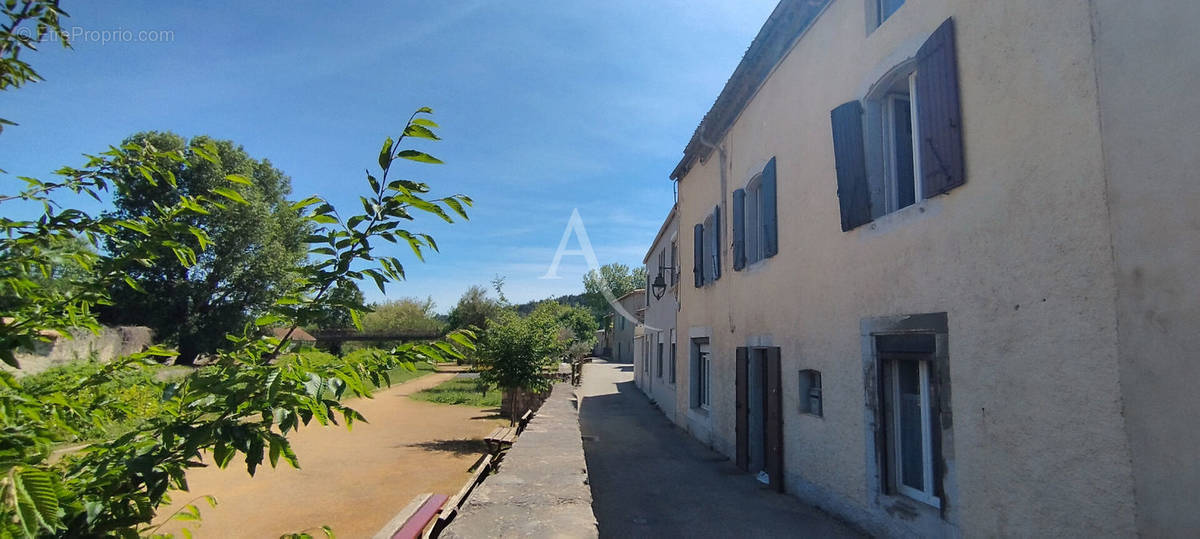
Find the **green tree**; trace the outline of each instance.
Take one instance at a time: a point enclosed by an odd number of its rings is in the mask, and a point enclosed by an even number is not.
[[[184,155],[181,161],[167,159],[155,164],[174,178],[174,182],[134,182],[142,173],[136,169],[125,171],[121,189],[114,193],[115,218],[129,220],[148,216],[180,194],[195,195],[228,187],[230,175],[244,180],[233,202],[189,217],[186,224],[204,231],[210,243],[201,250],[200,237],[185,233],[171,238],[151,264],[134,261],[121,269],[141,285],[140,291],[118,283],[110,292],[114,303],[101,318],[112,323],[145,325],[154,329],[158,338],[178,346],[178,363],[191,364],[200,353],[211,353],[226,342],[224,335],[235,331],[263,312],[286,291],[307,251],[305,240],[311,229],[285,197],[291,192],[290,179],[267,161],[254,159],[231,141],[197,137],[187,141],[173,133],[147,132],[132,136],[124,142]],[[168,255],[175,244],[186,245],[198,254],[194,264],[182,265]],[[107,250],[119,254],[129,238],[141,232],[125,229],[108,242]],[[216,148],[216,155],[205,155],[205,148]]]
[[[432,299],[403,298],[371,306],[371,311],[362,317],[362,329],[367,332],[410,333],[439,333],[445,330],[445,324],[438,320],[434,311],[435,305]]]
[[[598,271],[590,270],[582,277],[585,290],[584,298],[594,318],[599,322],[608,314],[611,308],[608,299],[604,293],[606,288],[610,292],[613,299],[619,298],[629,292],[646,286],[646,273],[645,268],[640,266],[632,270],[626,265],[619,263],[612,263],[600,267]]]
[[[498,315],[501,309],[500,303],[496,300],[489,297],[486,289],[478,285],[473,285],[465,291],[449,314],[448,325],[450,329],[476,328],[481,329],[485,328],[488,321]]]
[[[558,337],[560,326],[555,318],[547,311],[533,313],[527,317],[522,317],[511,310],[504,310],[490,323],[479,339],[480,377],[481,382],[515,393],[516,391],[541,392],[550,389],[551,381],[544,369],[552,365],[566,352],[566,345]],[[515,420],[517,410],[509,408],[509,420]],[[511,399],[511,406],[515,406],[516,399]]]
[[[227,335],[212,364],[177,380],[147,382],[160,397],[160,408],[139,430],[51,459],[53,445],[78,439],[72,435],[110,411],[103,392],[83,406],[73,396],[161,358],[174,358],[177,352],[159,347],[108,364],[69,387],[28,387],[11,374],[0,370],[0,520],[0,536],[132,536],[157,532],[149,523],[171,489],[187,490],[186,472],[208,454],[220,468],[240,457],[251,475],[265,462],[275,467],[280,460],[299,466],[288,436],[312,422],[352,424],[364,418],[343,399],[370,395],[375,384],[387,383],[387,371],[402,365],[462,357],[461,349],[474,349],[471,333],[452,333],[442,342],[401,344],[387,353],[362,354],[339,362],[314,362],[302,355],[283,353],[289,338],[260,337],[263,326],[282,326],[293,332],[300,322],[330,308],[329,292],[337,283],[371,277],[381,288],[405,275],[401,261],[372,251],[371,243],[402,241],[418,253],[437,248],[432,237],[402,229],[420,212],[453,222],[452,213],[464,218],[470,199],[461,195],[433,198],[427,183],[389,179],[403,160],[439,164],[431,155],[399,146],[406,137],[437,139],[426,107],[410,118],[397,142],[387,138],[379,154],[380,176],[367,172],[368,196],[361,197],[365,213],[341,215],[321,197],[310,197],[291,205],[304,225],[315,228],[306,239],[311,257],[263,314],[238,331]],[[0,203],[41,204],[42,215],[34,219],[0,218],[0,298],[15,306],[0,323],[0,358],[18,368],[13,351],[43,338],[45,329],[97,328],[93,308],[111,301],[109,294],[119,283],[143,291],[142,276],[124,273],[131,261],[143,260],[152,265],[165,259],[188,268],[198,265],[208,249],[219,247],[194,220],[239,204],[249,206],[258,191],[251,177],[233,174],[207,192],[181,188],[175,171],[197,155],[214,168],[223,165],[217,143],[172,151],[132,142],[89,158],[84,168],[62,168],[55,183],[25,177],[28,188],[14,195],[0,195]],[[144,186],[170,186],[170,197],[145,215],[93,214],[63,206],[56,197],[65,192],[81,193],[100,199],[105,192],[140,192]],[[78,262],[96,277],[76,287],[50,288],[29,276],[55,268],[54,248],[79,237],[112,249],[76,253]],[[194,520],[200,512],[189,504],[182,515]],[[187,235],[196,238],[194,244],[176,240]]]
[[[354,323],[351,311],[365,311],[365,298],[361,290],[355,282],[347,280],[333,285],[327,294],[329,309],[315,313],[313,317],[305,322],[306,327],[318,329],[341,329],[353,327]]]
[[[554,319],[557,325],[569,332],[570,337],[567,343],[569,345],[578,342],[589,346],[595,342],[595,332],[599,329],[599,325],[588,309],[562,304],[552,300],[544,300],[535,306],[530,315],[543,315]]]

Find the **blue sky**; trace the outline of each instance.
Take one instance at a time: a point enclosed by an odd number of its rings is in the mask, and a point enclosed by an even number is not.
[[[775,0],[608,1],[276,2],[67,1],[67,27],[77,32],[115,30],[171,32],[169,41],[106,43],[80,37],[71,52],[50,46],[29,57],[46,80],[2,96],[0,116],[20,123],[0,134],[0,168],[7,170],[4,192],[18,189],[15,174],[45,178],[61,164],[81,165],[83,153],[95,153],[139,130],[170,130],[186,136],[205,134],[233,140],[290,175],[296,198],[316,193],[352,209],[383,138],[396,135],[411,112],[422,105],[433,107],[443,141],[418,146],[447,162],[443,165],[404,165],[403,176],[429,182],[437,193],[465,193],[477,201],[469,222],[449,225],[424,218],[413,229],[433,233],[443,251],[420,264],[404,246],[394,253],[407,263],[408,281],[388,286],[387,297],[432,296],[441,312],[447,311],[467,287],[504,275],[508,299],[517,302],[582,291],[583,257],[565,256],[556,279],[543,279],[573,208],[579,211],[600,261],[638,265],[674,199],[669,175],[691,134],[773,8]],[[385,299],[373,285],[362,285],[370,301]]]

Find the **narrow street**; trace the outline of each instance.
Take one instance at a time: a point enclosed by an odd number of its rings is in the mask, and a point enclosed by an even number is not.
[[[713,452],[670,423],[633,384],[633,365],[597,361],[585,366],[580,407],[580,420],[595,512],[601,537],[859,537],[857,532],[826,514],[791,497],[769,491],[719,453]]]

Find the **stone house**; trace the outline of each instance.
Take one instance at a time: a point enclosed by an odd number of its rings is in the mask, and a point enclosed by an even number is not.
[[[611,344],[612,361],[619,363],[633,363],[635,351],[635,336],[641,335],[640,328],[641,320],[637,317],[639,309],[645,308],[645,289],[636,289],[620,297],[617,301],[624,313],[615,310],[610,314],[612,335]]]
[[[672,207],[643,260],[649,282],[645,310],[643,331],[645,335],[639,361],[635,362],[635,381],[639,388],[650,397],[665,414],[673,420],[676,412],[678,337],[675,324],[679,306],[678,295],[680,276],[678,258],[678,222],[676,208]]]
[[[773,12],[693,136],[671,178],[678,182],[679,255],[694,277],[679,287],[676,423],[776,489],[808,501],[880,535],[979,536],[1191,535],[1200,530],[1200,430],[1194,424],[1199,410],[1200,282],[1191,277],[1198,254],[1200,91],[1200,3],[1179,1],[1063,0],[784,0]]]

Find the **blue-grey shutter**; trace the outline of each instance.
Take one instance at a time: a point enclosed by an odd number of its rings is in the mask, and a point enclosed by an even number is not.
[[[745,244],[746,246],[746,232],[744,228],[745,193],[745,189],[738,189],[733,192],[732,223],[733,247],[733,269],[738,272],[745,267],[746,261]]]
[[[713,229],[710,233],[713,238],[713,271],[712,280],[718,280],[721,276],[721,263],[722,229],[720,207],[716,206],[713,211]]]
[[[696,288],[701,287],[704,283],[704,273],[703,269],[704,263],[703,228],[703,224],[696,224],[694,227],[694,284]]]
[[[834,152],[842,230],[847,231],[871,221],[870,202],[865,158],[862,115],[864,110],[858,100],[840,105],[831,112]]]
[[[762,249],[764,258],[774,257],[778,252],[777,188],[776,159],[773,157],[764,168],[761,176],[760,199],[761,204],[759,222],[762,229]]]
[[[947,19],[920,48],[917,55],[916,102],[920,143],[919,149],[922,180],[922,198],[928,198],[946,192],[965,183],[965,172],[961,126],[961,117],[953,19]]]

